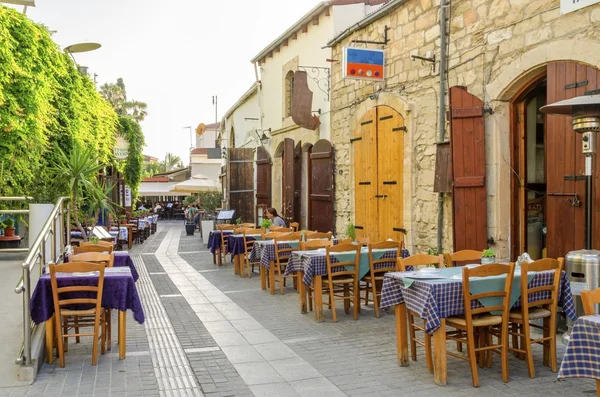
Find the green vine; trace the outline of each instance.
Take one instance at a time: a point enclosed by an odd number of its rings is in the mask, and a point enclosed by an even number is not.
[[[125,181],[131,189],[133,202],[137,201],[138,193],[138,189],[142,178],[143,168],[143,157],[142,150],[145,145],[145,139],[140,124],[136,121],[126,116],[119,116],[119,132],[129,142],[128,152],[128,156],[125,162],[123,170]]]

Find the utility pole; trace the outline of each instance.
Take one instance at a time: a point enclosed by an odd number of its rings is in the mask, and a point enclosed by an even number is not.
[[[213,104],[215,107],[215,123],[219,122],[218,121],[218,95],[217,97],[216,95],[212,97]]]

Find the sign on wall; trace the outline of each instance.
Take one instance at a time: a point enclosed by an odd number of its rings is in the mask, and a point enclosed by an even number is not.
[[[117,136],[116,141],[116,143],[114,147],[114,154],[115,158],[119,160],[123,160],[127,159],[128,153],[129,142],[123,137],[121,136]]]
[[[121,206],[126,207],[131,207],[132,205],[132,199],[131,190],[129,186],[125,184],[125,194],[123,195],[123,185],[120,185],[119,194],[119,202]],[[124,195],[124,200],[123,202],[123,197]]]
[[[560,0],[560,13],[563,14],[569,13],[586,7],[600,2],[600,0]]]
[[[354,79],[358,79],[376,81],[384,80],[385,63],[384,50],[349,47],[343,47],[343,78]]]

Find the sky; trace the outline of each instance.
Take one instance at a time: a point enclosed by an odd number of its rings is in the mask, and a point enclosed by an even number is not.
[[[97,86],[123,78],[126,86],[128,98],[148,103],[148,115],[142,125],[147,145],[143,153],[162,159],[168,151],[180,156],[185,164],[189,164],[190,133],[186,126],[192,126],[193,131],[199,123],[215,123],[215,108],[212,103],[212,96],[218,95],[218,122],[225,113],[255,82],[254,68],[250,60],[300,18],[318,4],[319,0],[181,0],[177,1],[139,0],[36,0],[36,6],[27,10],[28,17],[56,32],[52,38],[63,48],[76,43],[96,42],[103,46],[97,51],[73,55],[79,65],[88,66],[91,75],[97,74]]]

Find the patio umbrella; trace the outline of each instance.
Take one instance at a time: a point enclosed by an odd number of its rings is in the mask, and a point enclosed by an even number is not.
[[[173,191],[180,192],[195,193],[207,191],[221,191],[221,185],[218,181],[209,179],[203,175],[197,175],[186,181],[177,184],[173,187]]]

